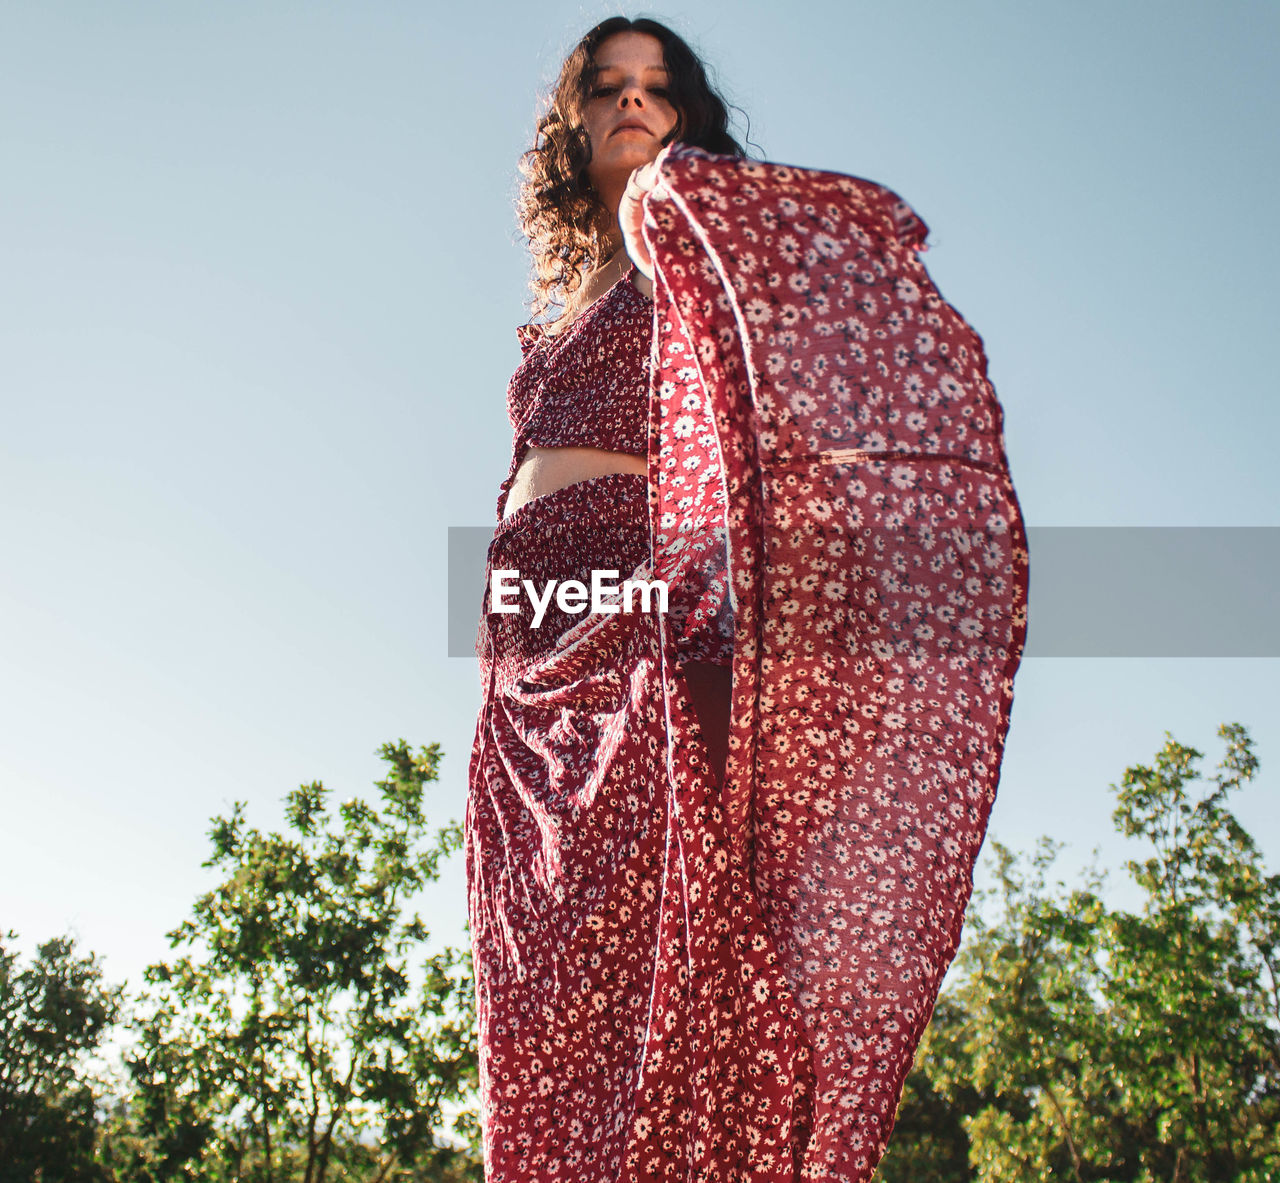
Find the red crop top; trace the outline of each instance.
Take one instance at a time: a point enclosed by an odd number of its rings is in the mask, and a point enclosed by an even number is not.
[[[537,326],[523,325],[517,330],[525,357],[509,383],[507,395],[508,413],[516,434],[515,453],[518,458],[525,447],[593,447],[642,455],[647,451],[647,416],[653,330],[653,303],[634,286],[630,272],[587,308],[567,329],[555,336],[546,336]]]

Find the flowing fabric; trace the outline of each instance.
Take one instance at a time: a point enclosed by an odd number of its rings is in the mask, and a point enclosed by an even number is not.
[[[596,478],[527,503],[498,525],[489,563],[535,579],[589,578],[593,569],[637,570],[670,583],[699,619],[723,618],[730,587],[734,643],[730,757],[722,789],[712,775],[682,673],[671,620],[655,613],[554,614],[535,630],[530,613],[485,616],[480,647],[486,694],[473,752],[467,819],[469,906],[478,991],[487,1180],[757,1183],[868,1180],[884,1151],[906,1074],[956,948],[996,785],[1026,626],[1026,538],[1006,463],[1001,418],[979,337],[937,292],[918,257],[927,229],[894,193],[865,179],[714,156],[677,144],[659,157],[660,184],[647,200],[645,234],[656,264],[648,474]]]

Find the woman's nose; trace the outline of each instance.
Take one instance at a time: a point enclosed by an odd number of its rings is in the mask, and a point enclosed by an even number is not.
[[[625,108],[632,103],[637,107],[643,107],[642,96],[638,87],[632,87],[630,88],[624,88],[621,94],[621,107]]]

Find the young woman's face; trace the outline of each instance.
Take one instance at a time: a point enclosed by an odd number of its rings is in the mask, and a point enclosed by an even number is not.
[[[677,126],[678,114],[667,93],[668,80],[661,41],[649,34],[627,31],[608,38],[597,49],[595,60],[598,72],[583,109],[583,124],[590,141],[592,157],[586,173],[599,193],[607,192],[638,167],[656,158],[666,136]]]

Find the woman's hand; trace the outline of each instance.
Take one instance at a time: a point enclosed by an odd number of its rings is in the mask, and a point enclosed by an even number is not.
[[[651,294],[654,274],[652,260],[642,235],[643,211],[642,204],[644,196],[656,187],[659,175],[656,163],[650,162],[635,169],[628,179],[618,211],[619,222],[623,237],[624,246],[630,259],[645,280],[646,294]]]

